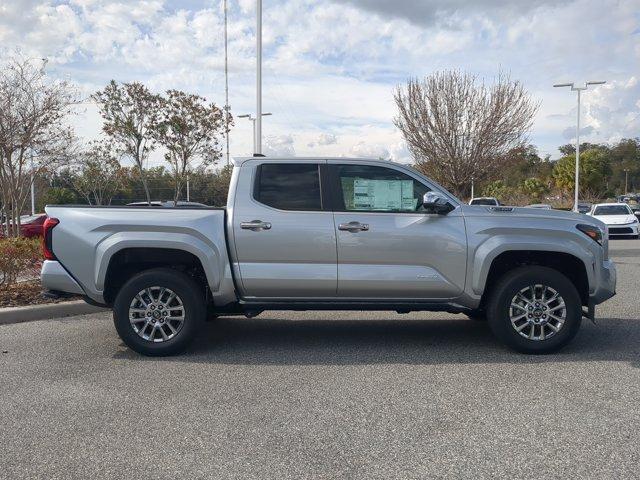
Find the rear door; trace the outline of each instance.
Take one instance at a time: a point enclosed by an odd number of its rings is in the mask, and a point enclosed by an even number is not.
[[[459,207],[445,215],[430,214],[422,209],[422,196],[432,188],[411,171],[394,165],[387,166],[329,161],[331,181],[334,188],[335,208],[334,218],[336,229],[338,256],[338,293],[340,297],[385,299],[436,300],[457,297],[462,291],[465,283],[467,247],[464,219]]]
[[[326,161],[290,161],[283,162],[251,160],[242,165],[232,213],[234,243],[243,296],[259,298],[334,297],[337,289],[336,248],[336,239],[332,212],[326,208],[322,192],[322,177],[326,168]]]

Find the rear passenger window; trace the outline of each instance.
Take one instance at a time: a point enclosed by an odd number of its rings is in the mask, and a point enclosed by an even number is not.
[[[254,196],[257,201],[266,205],[283,210],[322,210],[320,187],[319,170],[319,164],[276,164],[266,163],[259,166]]]

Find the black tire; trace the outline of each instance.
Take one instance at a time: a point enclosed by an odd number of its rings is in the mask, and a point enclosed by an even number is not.
[[[189,276],[179,271],[167,268],[158,268],[141,272],[133,277],[120,289],[113,306],[113,315],[115,327],[120,337],[129,348],[141,354],[149,356],[163,356],[172,355],[182,352],[193,339],[204,321],[206,312],[203,289]],[[129,308],[136,295],[147,288],[160,287],[169,289],[174,292],[181,301],[184,308],[184,319],[180,327],[173,337],[163,341],[154,342],[141,337],[134,329],[129,319]]]
[[[565,276],[556,270],[547,267],[535,266],[526,266],[513,270],[500,278],[491,293],[487,307],[489,325],[495,336],[511,348],[523,353],[540,354],[556,351],[566,345],[576,334],[579,329],[582,319],[582,306],[579,294],[571,281]],[[557,291],[564,300],[566,315],[564,323],[560,329],[547,338],[538,340],[529,339],[517,332],[511,321],[510,315],[511,301],[519,291],[527,287],[536,284],[544,285]]]
[[[480,322],[484,322],[488,320],[487,319],[486,311],[482,309],[474,309],[467,312],[466,313],[467,317],[471,320]]]

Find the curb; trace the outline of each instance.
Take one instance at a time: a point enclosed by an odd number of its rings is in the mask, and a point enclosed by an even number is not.
[[[108,309],[87,304],[84,300],[73,301],[50,304],[34,305],[19,307],[0,308],[0,325],[11,324],[32,321],[80,315],[108,311]]]

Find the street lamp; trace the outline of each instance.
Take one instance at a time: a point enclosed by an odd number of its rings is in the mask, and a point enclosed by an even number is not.
[[[253,152],[255,153],[259,153],[256,148],[258,141],[258,139],[256,135],[256,118],[255,118],[250,114],[243,114],[245,115],[240,115],[236,118],[246,118],[252,122],[253,130]],[[270,116],[273,114],[269,112],[267,113],[262,113],[261,116]]]
[[[574,208],[572,209],[576,212],[578,212],[579,189],[579,167],[580,145],[580,112],[581,92],[588,89],[588,85],[598,85],[605,84],[607,81],[587,81],[583,87],[577,87],[572,83],[555,84],[554,87],[570,87],[572,91],[577,91],[577,116],[576,139],[576,151],[575,174]]]
[[[625,185],[624,194],[626,195],[628,192],[628,177],[629,169],[624,169],[625,175]]]
[[[262,0],[257,0],[256,9],[256,115],[257,123],[254,119],[254,155],[258,156],[262,156],[262,118],[265,114],[262,113]],[[257,134],[256,131],[256,122],[257,124]]]

